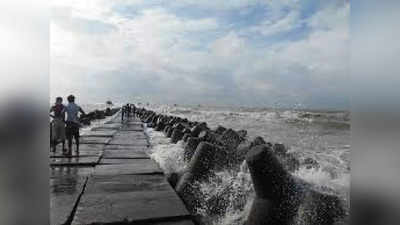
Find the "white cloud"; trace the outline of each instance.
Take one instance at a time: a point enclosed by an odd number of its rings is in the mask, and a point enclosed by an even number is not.
[[[277,34],[287,32],[299,27],[301,25],[302,21],[299,16],[299,12],[294,10],[292,11],[291,11],[286,15],[282,18],[275,20],[273,20],[269,18],[261,23],[252,27],[249,28],[250,32],[251,31],[257,32],[265,36],[268,36]]]
[[[232,0],[228,1],[224,0],[204,1],[192,0],[181,0],[179,1],[174,1],[170,3],[172,6],[179,7],[188,7],[188,6],[205,8],[207,9],[222,10],[226,10],[239,9],[243,7],[255,5],[260,3],[264,3],[266,1],[260,0]]]
[[[246,27],[224,29],[214,15],[204,18],[195,18],[181,17],[161,5],[139,8],[134,17],[129,17],[113,12],[112,8],[119,2],[107,3],[100,0],[83,3],[77,1],[69,6],[72,13],[64,15],[68,18],[67,22],[76,19],[77,23],[87,20],[99,21],[98,25],[109,24],[116,28],[100,34],[85,32],[73,26],[64,26],[61,19],[51,23],[52,78],[52,89],[66,91],[80,90],[88,95],[104,95],[113,91],[120,92],[122,96],[127,96],[132,92],[161,100],[166,99],[177,102],[204,102],[269,103],[283,99],[289,104],[305,101],[311,96],[323,93],[323,89],[342,91],[341,85],[346,76],[348,31],[347,27],[348,5],[338,8],[333,5],[329,5],[307,20],[300,19],[299,1],[264,1],[270,8],[271,16],[257,24],[253,24]],[[311,28],[311,32],[303,39],[260,45],[245,37],[256,35],[261,37],[290,31],[298,27],[302,22]],[[169,3],[175,7],[194,5],[221,10],[239,9],[260,1],[203,1],[186,0]],[[123,4],[139,5],[148,4],[143,1],[131,1]],[[94,93],[96,85],[102,93]],[[85,85],[93,88],[84,91]]]

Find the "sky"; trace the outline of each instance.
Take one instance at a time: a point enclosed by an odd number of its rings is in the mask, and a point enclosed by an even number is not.
[[[349,56],[349,23],[350,5],[348,0],[322,1],[318,0],[215,0],[211,1],[189,0],[54,0],[52,4],[50,30],[50,93],[51,97],[73,94],[82,102],[98,102],[113,101],[152,102],[170,104],[198,104],[273,107],[293,107],[346,109],[349,105],[349,76],[348,72]]]

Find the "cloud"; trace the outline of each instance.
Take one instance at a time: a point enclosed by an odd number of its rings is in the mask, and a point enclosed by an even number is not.
[[[297,11],[290,11],[289,13],[282,18],[275,20],[267,19],[261,23],[252,27],[249,28],[250,31],[252,31],[260,33],[261,35],[268,36],[281,33],[287,32],[299,27],[300,26],[302,21],[300,18],[300,13]]]
[[[282,1],[218,1],[210,2],[185,0],[181,1],[169,1],[163,5],[157,1],[112,1],[112,3],[98,0],[83,4],[79,2],[54,6],[54,13],[51,25],[51,46],[52,60],[51,89],[53,94],[75,90],[94,102],[111,95],[126,99],[132,96],[139,96],[143,99],[172,103],[270,105],[276,102],[289,106],[299,103],[312,107],[344,107],[346,103],[347,56],[348,42],[348,27],[349,3],[320,5],[313,10],[306,10],[301,1],[288,0]],[[255,18],[244,22],[233,16],[237,11],[256,12]],[[198,14],[197,11],[206,8],[225,12],[219,13],[212,11],[207,14]]]

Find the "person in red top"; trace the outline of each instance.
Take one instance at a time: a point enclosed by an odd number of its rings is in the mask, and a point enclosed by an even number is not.
[[[53,118],[52,124],[51,122],[52,130],[52,139],[53,147],[52,151],[55,152],[57,144],[61,141],[62,145],[63,152],[65,152],[65,115],[64,110],[65,106],[62,103],[63,99],[61,97],[57,97],[56,100],[55,105],[52,106],[49,113],[53,112],[53,115],[49,115]]]

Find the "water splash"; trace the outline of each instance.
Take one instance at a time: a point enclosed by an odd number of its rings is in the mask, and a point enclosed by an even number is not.
[[[238,130],[243,129],[248,130],[248,138],[251,139],[256,136],[262,136],[266,141],[284,143],[289,147],[289,152],[295,153],[301,164],[298,169],[292,174],[310,183],[319,189],[337,194],[349,203],[350,171],[350,136],[349,127],[332,125],[329,120],[342,120],[347,121],[348,113],[331,113],[317,112],[310,116],[304,116],[304,112],[289,110],[251,109],[233,109],[205,107],[190,107],[159,105],[149,105],[153,110],[159,113],[178,116],[194,121],[206,121],[211,129],[219,125]],[[200,205],[196,210],[197,214],[201,216],[206,224],[213,225],[243,225],[248,214],[255,194],[253,188],[249,172],[244,162],[239,169],[227,170],[215,172],[207,180],[197,184],[199,188],[201,197]],[[157,132],[150,128],[146,128],[146,132],[149,136],[152,147],[150,151],[151,157],[158,162],[163,170],[167,173],[183,172],[187,166],[183,159],[183,143],[171,144],[162,132]],[[313,160],[314,164],[307,163],[308,158]],[[324,118],[329,118],[328,123],[324,123]]]
[[[170,140],[161,132],[154,131],[152,128],[146,128],[145,131],[148,136],[150,140],[151,147],[149,151],[150,157],[155,160],[159,164],[161,168],[166,174],[177,173],[183,171],[186,167],[183,156],[184,155],[183,150],[184,150],[182,140],[176,144],[170,143]]]

